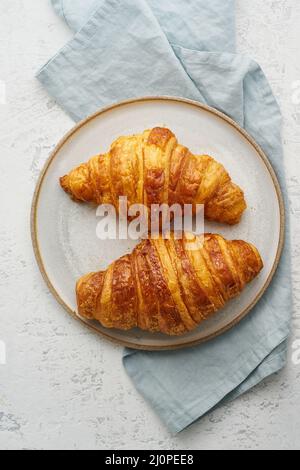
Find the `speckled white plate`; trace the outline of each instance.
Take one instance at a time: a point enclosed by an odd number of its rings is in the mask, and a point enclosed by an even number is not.
[[[140,349],[170,349],[191,346],[219,335],[233,326],[244,317],[262,296],[269,284],[278,264],[282,249],[284,233],[284,209],[278,181],[268,159],[250,136],[229,118],[217,111],[198,103],[178,98],[158,97],[127,101],[100,111],[78,125],[58,144],[44,167],[35,192],[32,209],[32,236],[34,249],[41,272],[51,291],[68,312],[100,334],[123,345]],[[114,260],[133,249],[135,241],[100,241],[96,235],[97,218],[95,209],[87,205],[73,203],[60,187],[59,177],[69,172],[73,167],[86,160],[91,156],[107,150],[114,139],[121,135],[136,133],[155,126],[168,126],[176,135],[179,141],[190,148],[192,152],[211,154],[226,167],[234,181],[243,188],[248,206],[240,224],[232,227],[215,223],[206,222],[205,231],[223,234],[227,239],[241,239],[254,243],[261,253],[265,266],[262,272],[242,293],[239,297],[228,303],[226,307],[209,320],[203,323],[194,331],[180,337],[170,337],[158,334],[149,334],[138,329],[127,332],[105,329],[98,323],[80,318],[77,312],[74,288],[77,279],[88,272],[101,270]]]

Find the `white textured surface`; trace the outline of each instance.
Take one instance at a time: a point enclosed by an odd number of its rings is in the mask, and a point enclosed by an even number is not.
[[[0,79],[6,83],[7,105],[0,104],[0,185],[1,191],[0,260],[0,340],[5,341],[7,349],[7,365],[0,365],[0,448],[9,449],[84,449],[89,448],[120,449],[141,448],[146,449],[267,448],[300,449],[300,365],[293,364],[291,347],[286,369],[231,404],[221,407],[178,436],[171,436],[131,384],[122,367],[120,348],[103,341],[74,321],[60,308],[42,281],[32,253],[29,226],[29,217],[32,194],[39,171],[55,143],[72,126],[72,122],[47,95],[34,78],[34,74],[72,35],[53,12],[47,0],[0,0]],[[238,43],[240,52],[248,53],[262,65],[281,104],[285,119],[284,135],[285,155],[290,197],[293,238],[293,283],[295,296],[292,342],[300,338],[300,318],[297,312],[300,305],[300,243],[299,230],[300,208],[300,93],[293,92],[293,86],[300,88],[300,67],[299,54],[300,32],[300,3],[296,0],[237,0]]]

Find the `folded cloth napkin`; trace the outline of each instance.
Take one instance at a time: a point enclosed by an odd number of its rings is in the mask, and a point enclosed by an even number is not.
[[[188,0],[163,0],[52,0],[55,9],[76,33],[73,39],[37,73],[38,78],[60,105],[77,121],[107,104],[128,98],[146,95],[176,95],[201,101],[226,113],[247,130],[265,150],[278,176],[287,202],[281,139],[281,114],[268,82],[259,66],[247,57],[235,54],[235,6],[233,0]],[[286,357],[286,340],[288,336],[292,305],[290,270],[289,227],[282,259],[271,286],[247,318],[229,332],[205,344],[185,350],[170,352],[145,352],[125,350],[124,365],[136,387],[149,402],[172,432],[179,432],[225,399],[236,397],[252,387],[264,378],[282,368]]]

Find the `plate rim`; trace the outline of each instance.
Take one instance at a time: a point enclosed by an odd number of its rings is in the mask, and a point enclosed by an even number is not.
[[[35,257],[42,276],[51,293],[62,307],[74,318],[95,333],[114,343],[131,349],[151,351],[164,350],[173,350],[182,349],[195,346],[213,339],[228,331],[235,326],[246,317],[262,297],[268,288],[278,267],[284,246],[285,238],[285,223],[286,217],[284,199],[278,178],[274,169],[266,154],[252,136],[236,122],[231,118],[219,110],[197,101],[177,96],[161,95],[156,96],[146,96],[124,100],[112,104],[101,108],[76,124],[62,137],[52,151],[44,164],[37,181],[32,199],[30,221],[31,238]],[[101,331],[82,317],[67,304],[61,297],[53,285],[47,273],[43,260],[39,245],[37,226],[37,219],[39,199],[40,194],[46,174],[51,164],[56,157],[63,146],[77,131],[99,116],[119,107],[147,101],[170,101],[188,104],[196,107],[211,113],[225,121],[237,130],[254,148],[262,160],[268,170],[273,182],[277,196],[280,214],[280,226],[278,246],[276,254],[272,268],[263,286],[250,304],[233,320],[223,327],[201,339],[195,339],[185,343],[159,346],[155,344],[151,345],[144,345],[117,338],[110,333],[113,330]]]

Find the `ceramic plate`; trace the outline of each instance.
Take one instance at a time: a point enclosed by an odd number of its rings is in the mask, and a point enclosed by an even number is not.
[[[249,312],[266,290],[278,264],[283,244],[284,214],[281,192],[274,172],[266,156],[249,135],[226,116],[215,110],[198,103],[178,98],[159,97],[138,99],[121,103],[100,111],[76,126],[57,146],[44,167],[37,186],[32,207],[32,234],[34,249],[41,272],[53,294],[69,313],[105,337],[132,348],[145,349],[171,349],[194,345],[212,338],[231,328]],[[232,227],[215,223],[205,222],[205,231],[219,233],[229,239],[242,239],[256,245],[262,256],[265,265],[261,274],[235,299],[228,303],[226,307],[192,332],[180,337],[172,337],[144,332],[137,329],[126,332],[104,328],[98,323],[80,318],[77,312],[74,290],[76,280],[86,273],[105,269],[111,262],[133,249],[136,243],[132,241],[101,241],[96,237],[97,218],[96,209],[87,205],[74,203],[61,189],[58,180],[72,168],[92,156],[107,151],[111,143],[121,135],[137,133],[156,126],[166,126],[175,133],[179,141],[193,152],[210,154],[225,166],[234,181],[243,188],[248,206],[240,224]]]

